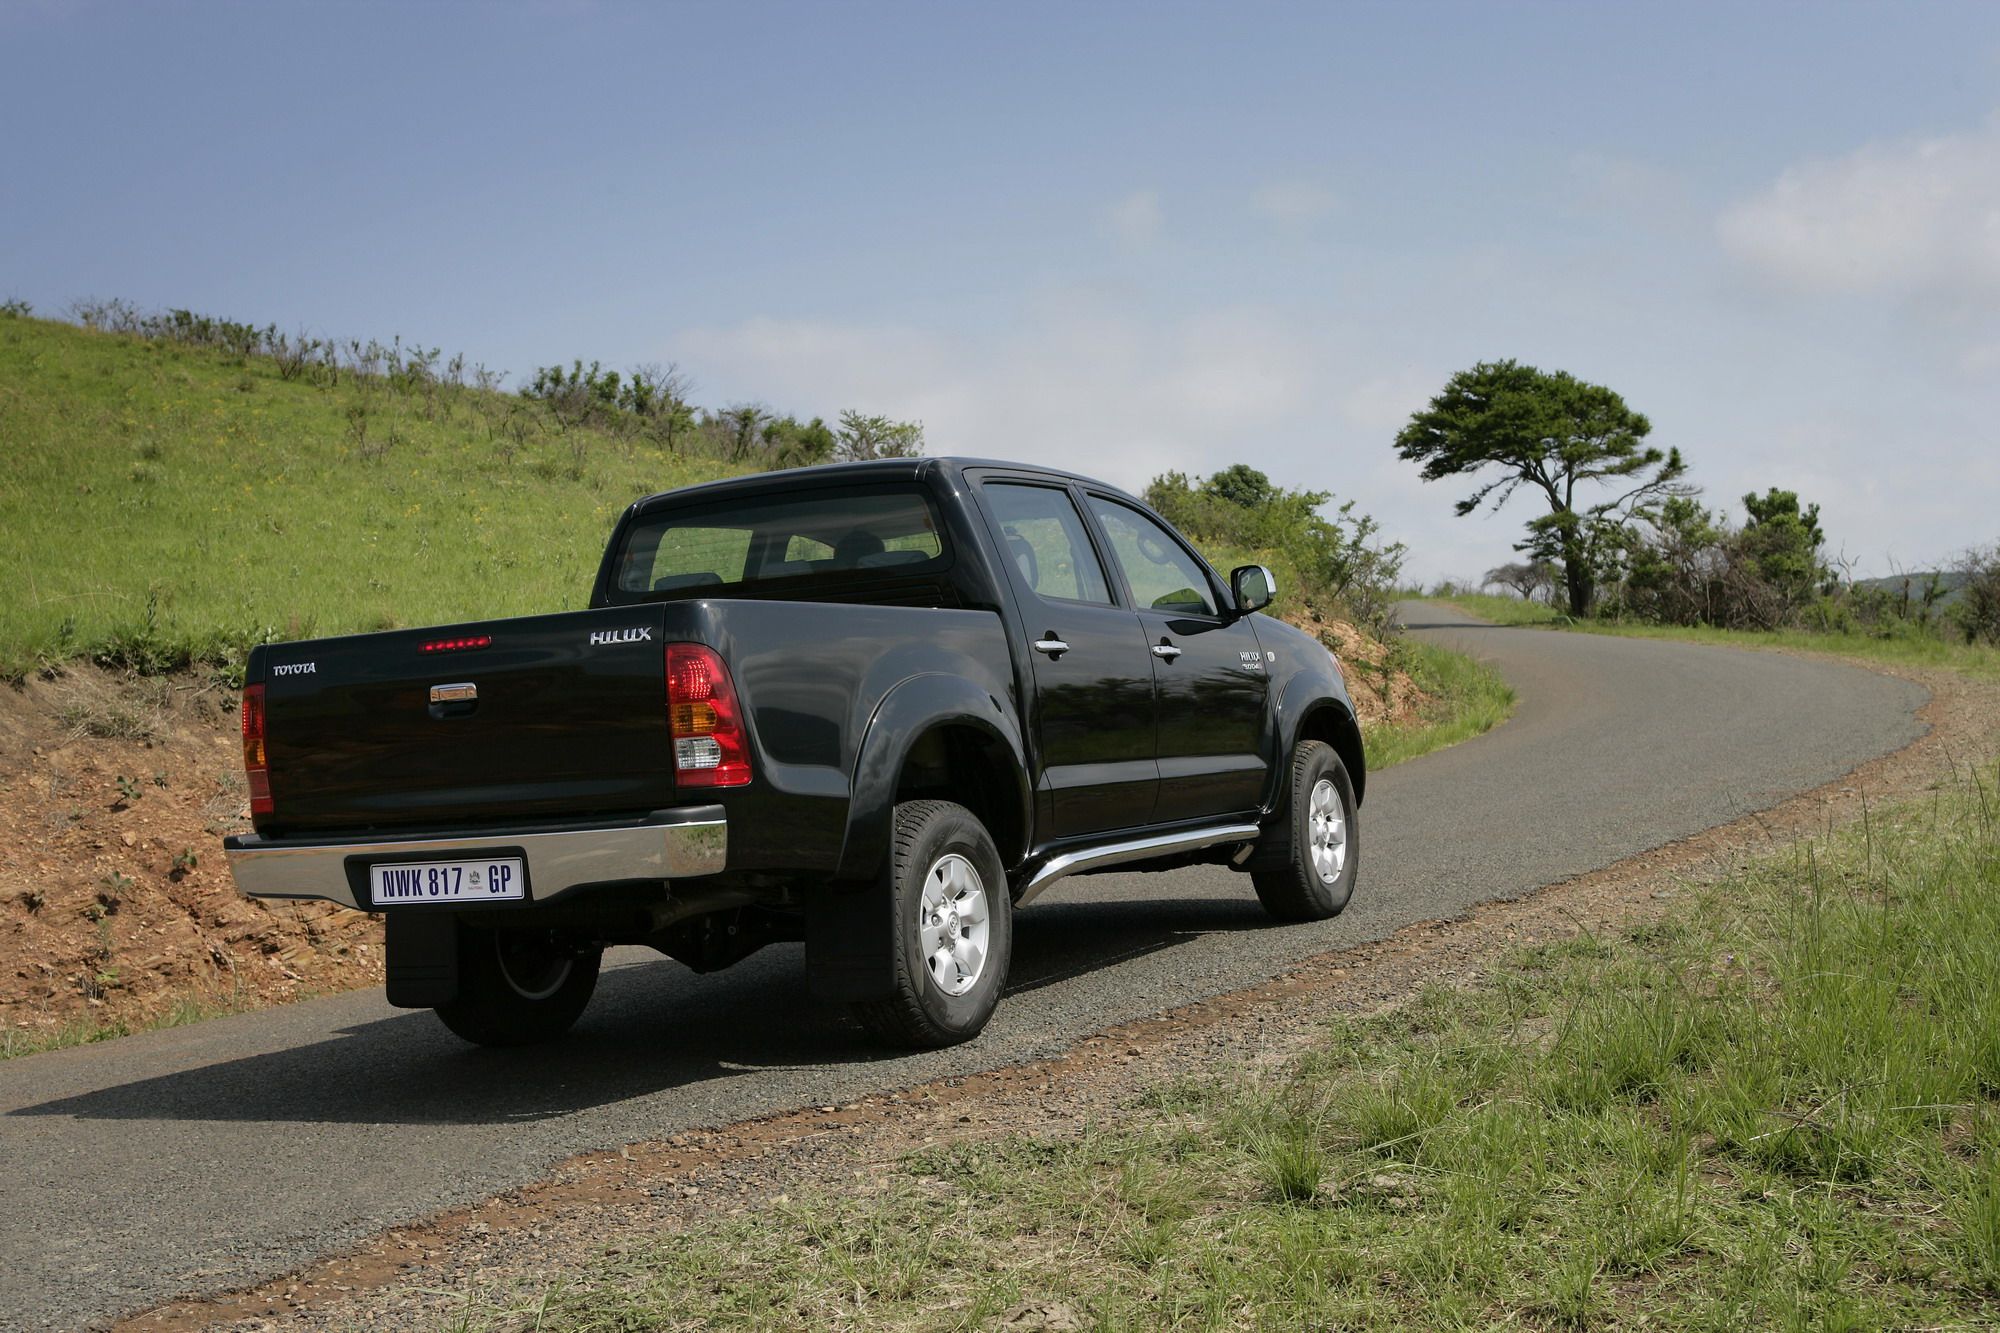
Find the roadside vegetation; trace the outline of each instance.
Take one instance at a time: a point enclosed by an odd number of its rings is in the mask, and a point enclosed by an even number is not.
[[[1458,1327],[1954,1327],[1985,1322],[2000,1291],[2000,884],[2000,773],[1989,770],[1827,840],[1801,845],[1678,904],[1619,938],[1588,935],[1524,951],[1472,989],[1430,989],[1388,1016],[1331,1024],[1314,1048],[1278,1069],[1236,1068],[1156,1092],[1124,1121],[1067,1135],[949,1144],[917,1154],[881,1192],[813,1193],[625,1248],[523,1294],[514,1310],[468,1312],[463,1327],[515,1326],[526,1310],[547,1330],[760,1326],[1137,1328]]]
[[[1318,635],[1340,658],[1350,691],[1364,709],[1387,711],[1391,723],[1363,727],[1367,762],[1371,772],[1480,735],[1511,716],[1516,695],[1490,667],[1466,655],[1418,641],[1401,633],[1390,619],[1405,547],[1383,539],[1376,521],[1326,492],[1293,490],[1276,485],[1261,471],[1240,463],[1202,479],[1171,472],[1154,479],[1145,492],[1147,503],[1200,544],[1218,570],[1256,562],[1272,568],[1281,592],[1271,611]],[[1343,626],[1357,627],[1381,651],[1345,652],[1339,636]]]
[[[1732,629],[1701,625],[1675,626],[1611,617],[1578,620],[1544,602],[1524,600],[1516,596],[1470,591],[1448,582],[1416,595],[1449,604],[1498,625],[1548,627],[1748,648],[1770,648],[1835,654],[1890,665],[1951,670],[1976,678],[2000,678],[2000,645],[1986,642],[1968,643],[1960,636],[1936,634],[1877,634],[1858,630],[1832,631],[1797,628],[1765,631]]]
[[[1610,389],[1508,360],[1480,364],[1459,373],[1396,436],[1398,456],[1420,465],[1424,481],[1470,478],[1478,487],[1454,506],[1461,517],[1527,493],[1544,503],[1515,547],[1526,559],[1489,570],[1481,586],[1504,585],[1526,600],[1545,600],[1578,620],[1593,616],[1673,625],[1766,630],[1797,629],[1888,637],[1957,636],[1969,643],[2000,643],[2000,545],[1961,551],[1952,568],[1856,581],[1845,566],[1830,559],[1818,506],[1779,486],[1742,496],[1743,518],[1706,506],[1680,450],[1650,446],[1651,422]]]
[[[1943,568],[1856,579],[1850,563],[1831,557],[1819,506],[1780,486],[1741,496],[1741,517],[1703,503],[1688,459],[1648,443],[1653,425],[1612,389],[1504,359],[1461,370],[1398,433],[1394,447],[1428,481],[1467,479],[1476,488],[1454,506],[1461,517],[1525,493],[1538,507],[1515,548],[1523,559],[1493,567],[1477,582],[1439,584],[1428,594],[1503,624],[1551,624],[1716,643],[1829,651],[1886,663],[1948,668],[1988,677],[2000,669],[2000,545],[1964,549]]]

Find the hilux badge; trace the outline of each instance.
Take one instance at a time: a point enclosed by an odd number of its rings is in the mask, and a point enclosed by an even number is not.
[[[651,627],[639,627],[625,630],[592,632],[589,636],[589,643],[593,646],[650,641],[651,637]]]

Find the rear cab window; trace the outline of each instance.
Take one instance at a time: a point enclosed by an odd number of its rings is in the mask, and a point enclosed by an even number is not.
[[[815,587],[934,574],[949,565],[950,553],[929,491],[919,483],[893,483],[856,487],[829,487],[691,501],[642,515],[627,526],[614,559],[612,591],[619,602],[693,595],[749,585],[779,585],[808,599]]]
[[[1000,528],[1007,556],[1023,584],[1043,599],[1111,606],[1109,586],[1082,519],[1066,489],[1047,485],[993,481],[983,485],[987,508]]]

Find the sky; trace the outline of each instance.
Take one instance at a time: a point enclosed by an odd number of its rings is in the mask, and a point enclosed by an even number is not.
[[[1285,485],[1329,491],[1377,518],[1419,579],[1474,578],[1507,559],[1532,508],[1525,492],[1497,516],[1453,517],[1470,483],[1425,483],[1393,452],[1394,433],[1459,368],[1508,356],[1612,386],[1688,459],[1710,502],[1737,514],[1744,491],[1782,485],[1819,504],[1834,552],[1860,575],[1926,567],[2000,534],[2000,5],[1396,4],[147,4],[0,0],[0,293],[55,314],[83,296],[444,347],[519,378],[548,362],[677,363],[707,407],[752,401],[806,417],[856,409],[923,421],[930,451],[1060,464],[1138,490],[1156,473],[1252,463]]]

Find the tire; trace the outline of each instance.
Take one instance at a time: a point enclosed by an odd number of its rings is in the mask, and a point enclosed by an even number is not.
[[[1011,959],[1011,898],[1005,872],[991,838],[979,820],[963,807],[943,800],[899,803],[894,810],[888,887],[893,897],[893,989],[887,997],[854,1004],[852,1014],[875,1041],[901,1048],[938,1048],[966,1041],[982,1031],[999,1001]]]
[[[445,1026],[462,1039],[482,1046],[513,1047],[542,1043],[560,1037],[571,1028],[590,1001],[600,971],[601,949],[573,949],[540,932],[485,930],[459,926],[458,999],[434,1010]]]
[[[1359,864],[1359,828],[1351,778],[1339,756],[1322,741],[1301,741],[1293,749],[1281,815],[1267,828],[1252,866],[1252,877],[1259,899],[1272,917],[1284,922],[1327,920],[1343,911],[1352,896]]]

